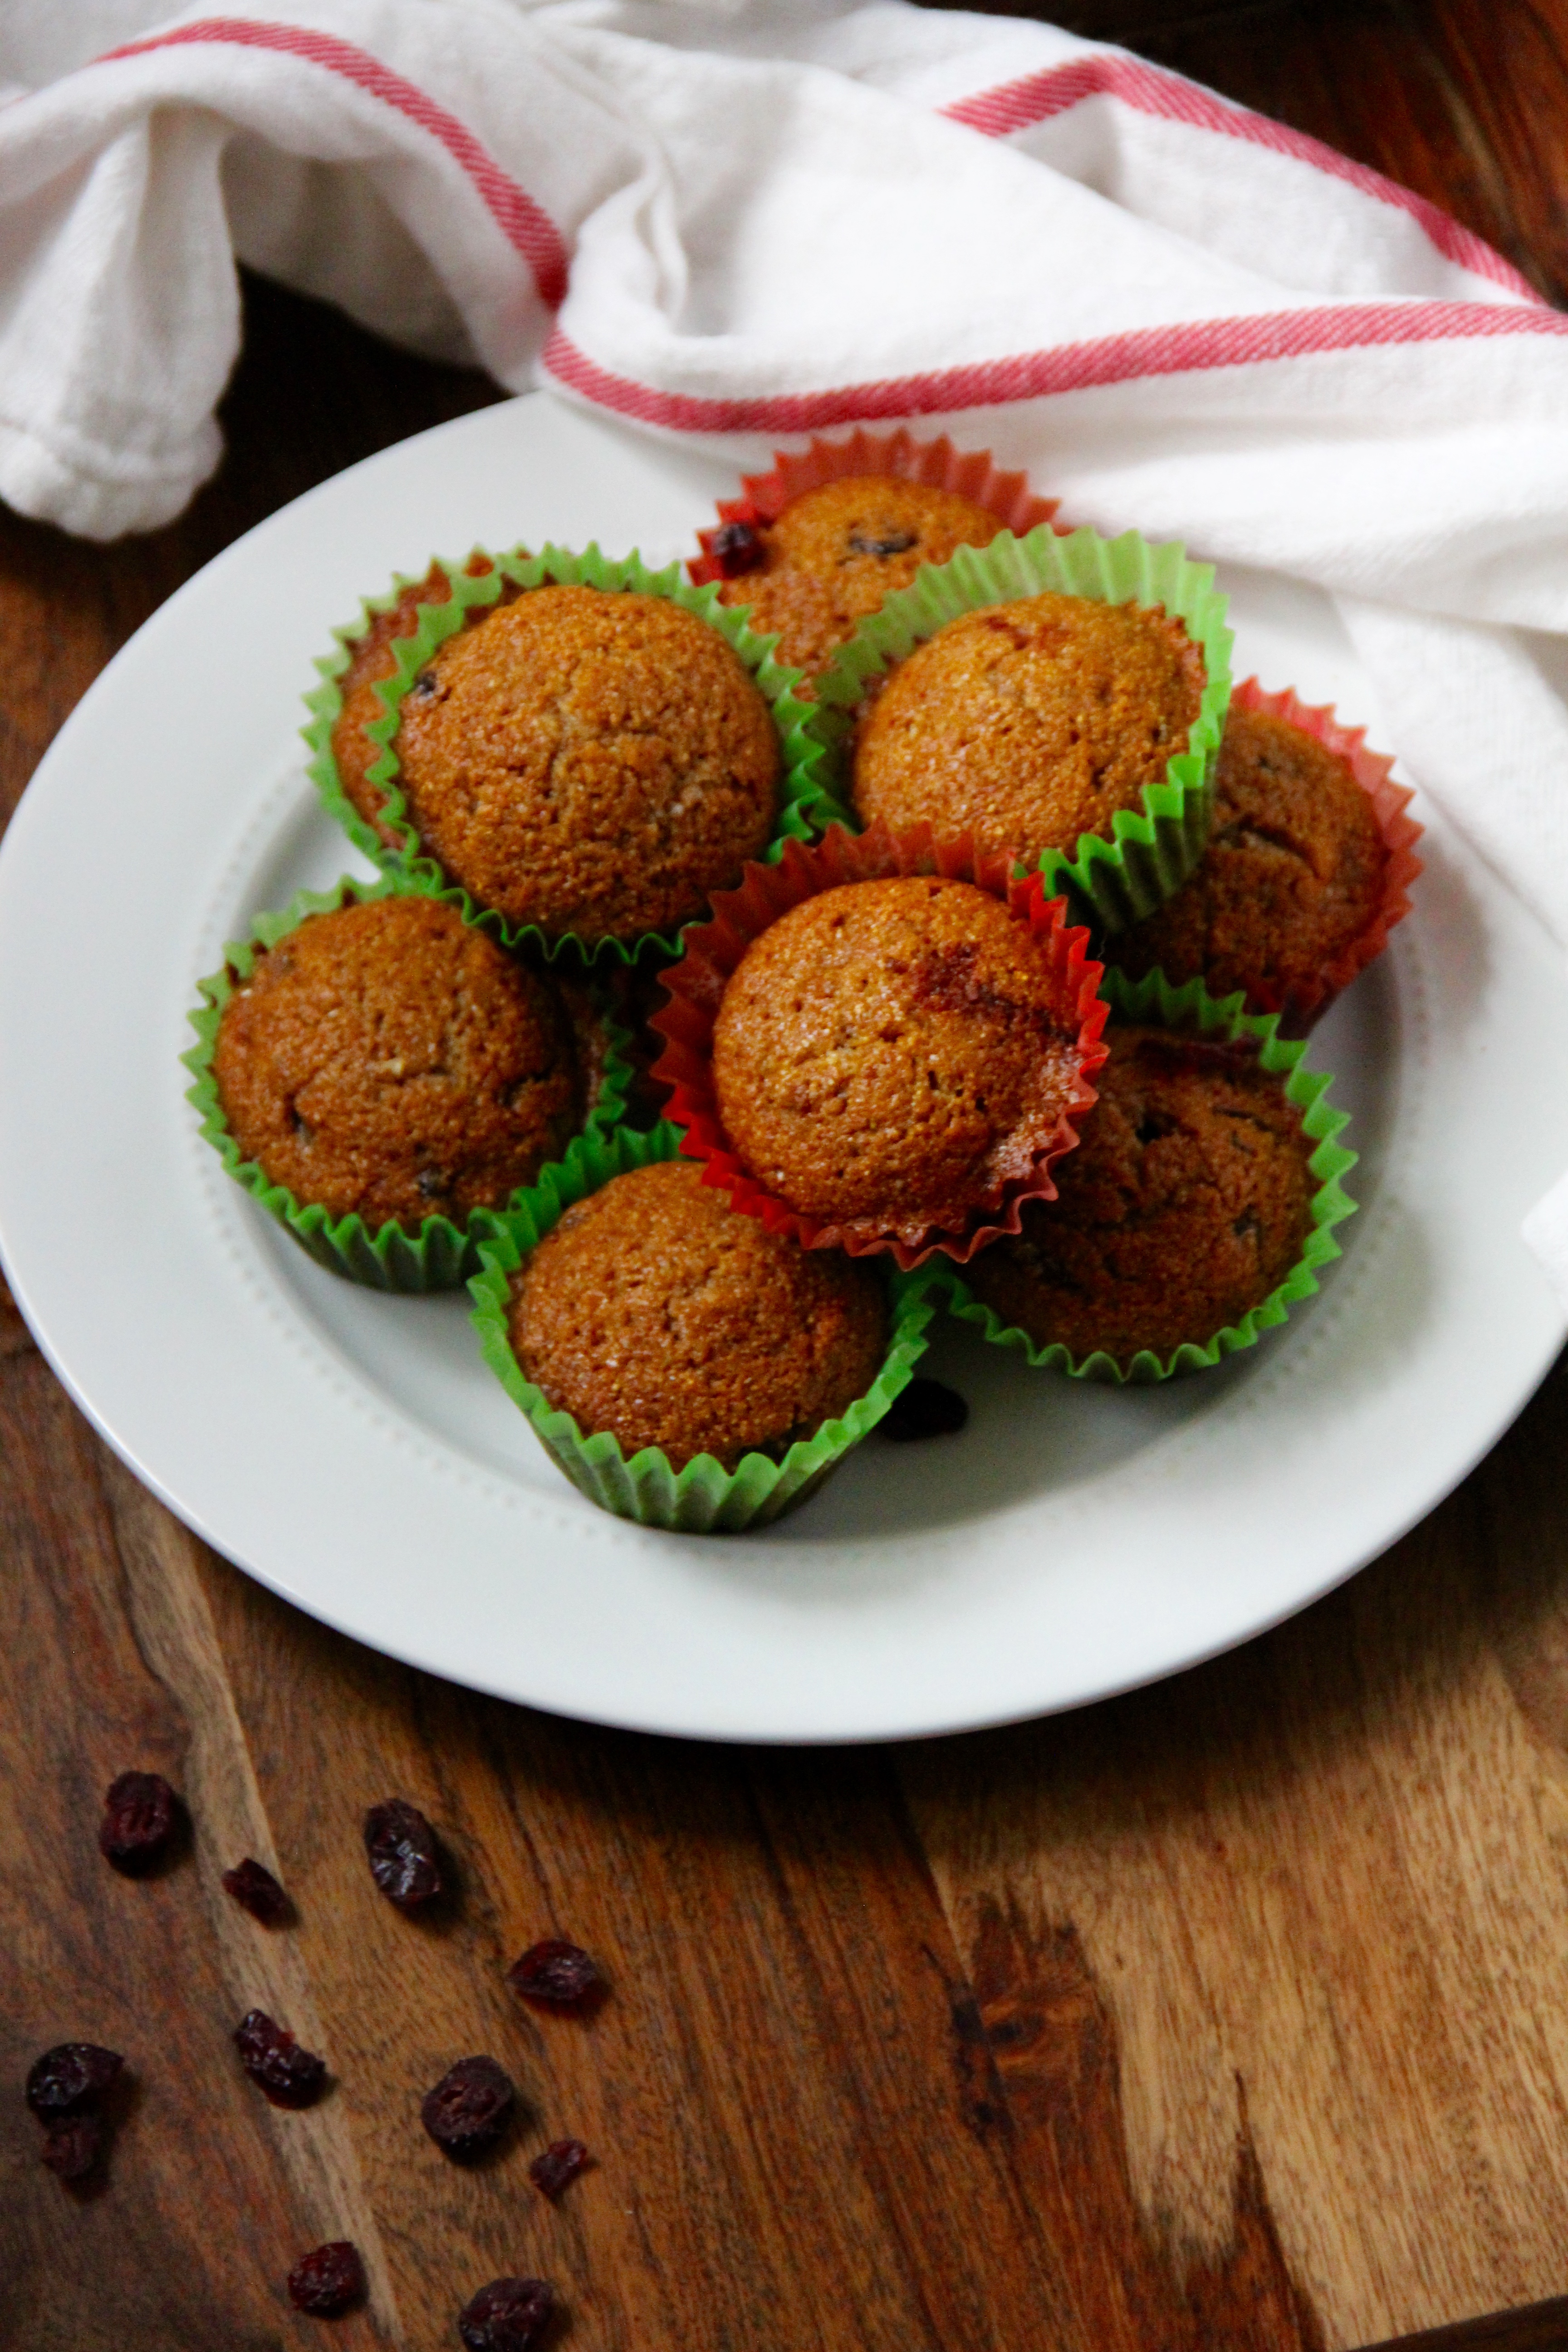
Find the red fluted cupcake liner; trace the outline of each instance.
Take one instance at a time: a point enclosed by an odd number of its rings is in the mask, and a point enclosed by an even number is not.
[[[687,566],[692,581],[700,584],[727,577],[710,552],[715,531],[728,523],[771,524],[785,505],[832,480],[868,475],[890,476],[961,495],[994,514],[1003,526],[1020,538],[1055,516],[1059,501],[1036,497],[1022,472],[999,472],[988,452],[958,452],[945,436],[934,441],[918,441],[903,427],[887,435],[858,430],[847,442],[832,443],[816,438],[802,454],[776,452],[772,473],[742,477],[742,496],[716,503],[720,524],[697,534],[703,552]]]
[[[889,1251],[906,1273],[938,1251],[962,1265],[1002,1235],[1017,1234],[1024,1202],[1057,1197],[1050,1166],[1079,1139],[1073,1121],[1098,1099],[1089,1079],[1108,1056],[1100,1037],[1109,1010],[1098,995],[1103,967],[1087,958],[1088,929],[1068,926],[1065,898],[1047,899],[1039,873],[1014,876],[1007,853],[975,853],[970,835],[940,840],[923,824],[895,836],[879,822],[858,837],[834,824],[818,845],[788,841],[776,865],[748,864],[739,887],[714,896],[715,920],[687,932],[684,959],[664,976],[670,1002],[650,1024],[668,1041],[653,1074],[672,1090],[666,1115],[687,1129],[681,1151],[704,1164],[703,1181],[726,1192],[732,1209],[759,1218],[771,1232],[789,1234],[806,1248],[839,1247],[855,1255]],[[1078,1031],[1079,1075],[1067,1108],[1037,1153],[1028,1174],[1005,1182],[972,1206],[961,1225],[859,1217],[827,1223],[796,1212],[753,1176],[731,1148],[723,1129],[713,1083],[711,1038],[725,987],[753,940],[797,904],[841,885],[921,874],[971,882],[1004,901],[1047,950],[1056,984],[1060,1026]]]
[[[1315,707],[1304,705],[1291,688],[1270,694],[1251,677],[1234,689],[1231,707],[1272,715],[1308,733],[1345,761],[1372,804],[1387,856],[1384,893],[1375,913],[1364,930],[1326,962],[1311,990],[1260,987],[1249,992],[1249,1008],[1257,1012],[1282,1013],[1282,1034],[1304,1035],[1343,989],[1384,950],[1392,929],[1412,909],[1408,887],[1424,868],[1414,850],[1424,828],[1406,813],[1414,793],[1392,781],[1393,760],[1365,749],[1363,728],[1345,728],[1336,720],[1332,705]]]

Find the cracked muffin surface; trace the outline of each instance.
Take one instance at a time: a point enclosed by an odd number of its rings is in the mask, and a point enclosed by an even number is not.
[[[887,1348],[888,1314],[882,1286],[868,1267],[836,1253],[810,1253],[731,1208],[690,1163],[676,1160],[624,1173],[567,1211],[513,1277],[509,1330],[523,1373],[586,1433],[609,1430],[628,1458],[646,1446],[660,1447],[677,1469],[700,1454],[710,1454],[732,1472],[748,1451],[781,1459],[790,1444],[842,1414],[876,1380]]]
[[[853,756],[853,804],[866,824],[882,817],[895,831],[926,821],[943,835],[969,832],[986,848],[1005,849],[1032,866],[1047,848],[1072,851],[1082,833],[1109,834],[1117,811],[1140,808],[1144,787],[1163,780],[1170,758],[1185,750],[1207,680],[1203,655],[1180,622],[1157,606],[1115,605],[1049,592],[959,615],[895,665],[858,723]]]
[[[224,1112],[245,1157],[258,1163],[269,1181],[340,1217],[356,1210],[372,1230],[393,1220],[413,1231],[437,1213],[459,1220],[476,1206],[498,1206],[560,1154],[582,1120],[582,1093],[569,1025],[554,989],[437,900],[386,898],[310,917],[272,948],[258,951],[251,976],[237,983],[219,1021],[212,1066]]]
[[[869,1219],[880,1228],[913,1240],[933,1223],[960,1225],[972,1208],[1032,1170],[1071,1098],[1080,1067],[1077,1034],[1061,1024],[1057,984],[1047,950],[991,894],[966,881],[915,877],[844,884],[798,904],[753,940],[725,988],[712,1039],[714,1087],[725,1136],[749,1170],[798,1213],[826,1221]]]
[[[857,476],[832,480],[788,502],[772,522],[754,526],[763,554],[759,569],[723,583],[719,593],[725,604],[752,606],[751,625],[761,635],[779,635],[776,658],[812,676],[819,672],[864,616],[879,610],[886,595],[910,583],[922,565],[946,563],[963,544],[984,548],[1005,527],[996,514],[957,493],[890,476]]]
[[[411,819],[430,854],[482,905],[556,938],[571,932],[589,942],[669,929],[702,912],[710,892],[737,882],[744,861],[761,855],[773,831],[779,795],[781,753],[768,703],[720,633],[678,604],[657,597],[550,584],[522,593],[446,641],[403,699],[396,747]]]
[[[1274,714],[1231,707],[1216,766],[1215,825],[1203,858],[1188,881],[1153,914],[1110,942],[1110,959],[1133,976],[1160,966],[1175,985],[1200,976],[1215,996],[1242,990],[1256,1007],[1276,1011],[1292,997],[1317,997],[1327,965],[1368,929],[1383,902],[1388,856],[1372,803],[1344,759],[1306,730]]]
[[[1079,1147],[1057,1165],[1058,1200],[1025,1203],[1019,1235],[1002,1240],[973,1260],[966,1276],[976,1296],[1041,1347],[1061,1343],[1079,1360],[1102,1349],[1124,1368],[1144,1348],[1163,1358],[1187,1340],[1201,1347],[1267,1298],[1300,1255],[1310,1220],[1312,1146],[1279,1078],[1262,1068],[1250,1045],[1210,1042],[1131,1024],[1114,1024],[1105,1032],[1110,1057],[1096,1077],[1100,1098],[1083,1119]]]

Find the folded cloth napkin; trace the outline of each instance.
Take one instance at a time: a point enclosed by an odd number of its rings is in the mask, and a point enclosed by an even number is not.
[[[476,359],[510,388],[543,383],[647,427],[761,462],[774,439],[865,420],[919,415],[1033,471],[1082,520],[1190,541],[1207,554],[1296,574],[1331,592],[1384,698],[1398,751],[1472,844],[1568,950],[1568,713],[1554,686],[1568,634],[1568,327],[1499,255],[1431,206],[1320,145],[1125,53],[1031,23],[866,0],[287,0],[163,19],[142,0],[0,0],[0,495],[23,511],[100,538],[153,527],[177,512],[220,457],[213,411],[237,348],[235,256],[423,352]],[[1532,1214],[1525,1232],[1568,1304],[1568,1176]]]

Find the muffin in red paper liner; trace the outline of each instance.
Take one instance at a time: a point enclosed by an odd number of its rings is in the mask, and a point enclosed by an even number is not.
[[[778,638],[777,657],[813,676],[889,593],[910,583],[923,563],[948,562],[960,545],[984,546],[1002,529],[1021,537],[1055,515],[1058,502],[1035,497],[1022,473],[1001,473],[985,452],[959,453],[946,438],[921,443],[901,428],[887,435],[857,431],[847,443],[815,440],[803,454],[776,453],[772,474],[743,478],[741,499],[719,501],[720,524],[698,534],[703,552],[688,566],[695,583],[719,582],[721,603],[748,608],[757,634]]]
[[[1086,957],[1087,931],[1068,926],[1065,899],[1047,899],[1039,875],[1012,877],[1005,854],[976,856],[968,838],[941,840],[924,826],[896,836],[879,825],[857,837],[836,825],[816,847],[789,843],[775,866],[749,866],[740,888],[715,898],[715,920],[689,933],[685,959],[665,977],[671,1002],[652,1024],[668,1041],[655,1075],[672,1088],[668,1115],[688,1129],[683,1151],[707,1163],[703,1181],[727,1191],[731,1206],[813,1247],[889,1252],[906,1271],[939,1251],[963,1264],[1000,1234],[1016,1233],[1023,1202],[1056,1197],[1050,1165],[1078,1141],[1074,1122],[1096,1099],[1090,1079],[1107,1055],[1100,1038],[1107,1013],[1097,993],[1102,969]],[[941,1050],[966,1077],[972,1028],[983,1051],[1020,1018],[1040,1044],[1010,1048],[1020,1103],[973,1160],[972,1175],[948,1196],[832,1214],[796,1205],[749,1167],[722,1119],[713,1048],[729,984],[752,950],[774,926],[831,893],[845,894],[826,925],[845,920],[920,924],[924,898],[931,902],[930,951],[868,970],[861,1020],[888,1025],[835,1034],[833,1051],[914,1066],[937,1049],[922,1041],[922,1016],[964,1014],[963,1025],[936,1031]],[[1018,1001],[992,986],[992,912],[974,925],[974,941],[945,934],[966,918],[952,887],[982,894],[1029,934],[1026,978],[1035,1001]],[[992,1108],[973,1097],[932,1126],[933,1151],[961,1146],[966,1118]],[[851,885],[916,882],[935,886],[922,894],[886,892],[851,904]],[[798,1117],[797,1135],[818,1115],[783,1089],[763,1114]],[[926,1083],[940,1094],[951,1074],[930,1064]],[[876,991],[881,982],[899,997],[894,1021]],[[830,1083],[824,1100],[835,1100],[861,1077]],[[882,1072],[874,1066],[868,1084],[874,1113]],[[904,1130],[885,1119],[882,1131],[901,1150]],[[899,1056],[905,1018],[914,1032]],[[949,1181],[933,1159],[932,1183]],[[865,1115],[851,1094],[847,1117]],[[853,999],[837,1008],[852,1023]]]
[[[1414,847],[1423,829],[1406,814],[1412,793],[1391,781],[1392,761],[1365,750],[1364,730],[1338,725],[1331,706],[1306,707],[1290,689],[1268,694],[1251,677],[1234,691],[1216,769],[1214,827],[1208,845],[1190,878],[1164,904],[1107,944],[1108,960],[1135,978],[1159,968],[1174,986],[1200,977],[1215,997],[1241,992],[1250,1012],[1281,1014],[1283,1034],[1304,1034],[1344,987],[1382,951],[1393,927],[1410,910],[1409,886],[1422,869]]]

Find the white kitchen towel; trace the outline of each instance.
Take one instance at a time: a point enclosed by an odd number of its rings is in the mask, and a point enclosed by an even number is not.
[[[1191,541],[1207,554],[1296,574],[1332,592],[1391,712],[1396,748],[1469,840],[1568,948],[1568,714],[1552,679],[1568,625],[1568,323],[1479,240],[1426,205],[1304,138],[1129,55],[1037,24],[868,0],[299,0],[162,18],[142,0],[0,0],[0,495],[24,511],[100,538],[153,526],[177,512],[221,453],[213,411],[237,347],[236,256],[422,352],[476,358],[511,388],[543,383],[657,432],[702,439],[751,464],[782,438],[866,420],[920,415],[1026,467],[1081,520]],[[1568,1177],[1526,1229],[1568,1302]]]

